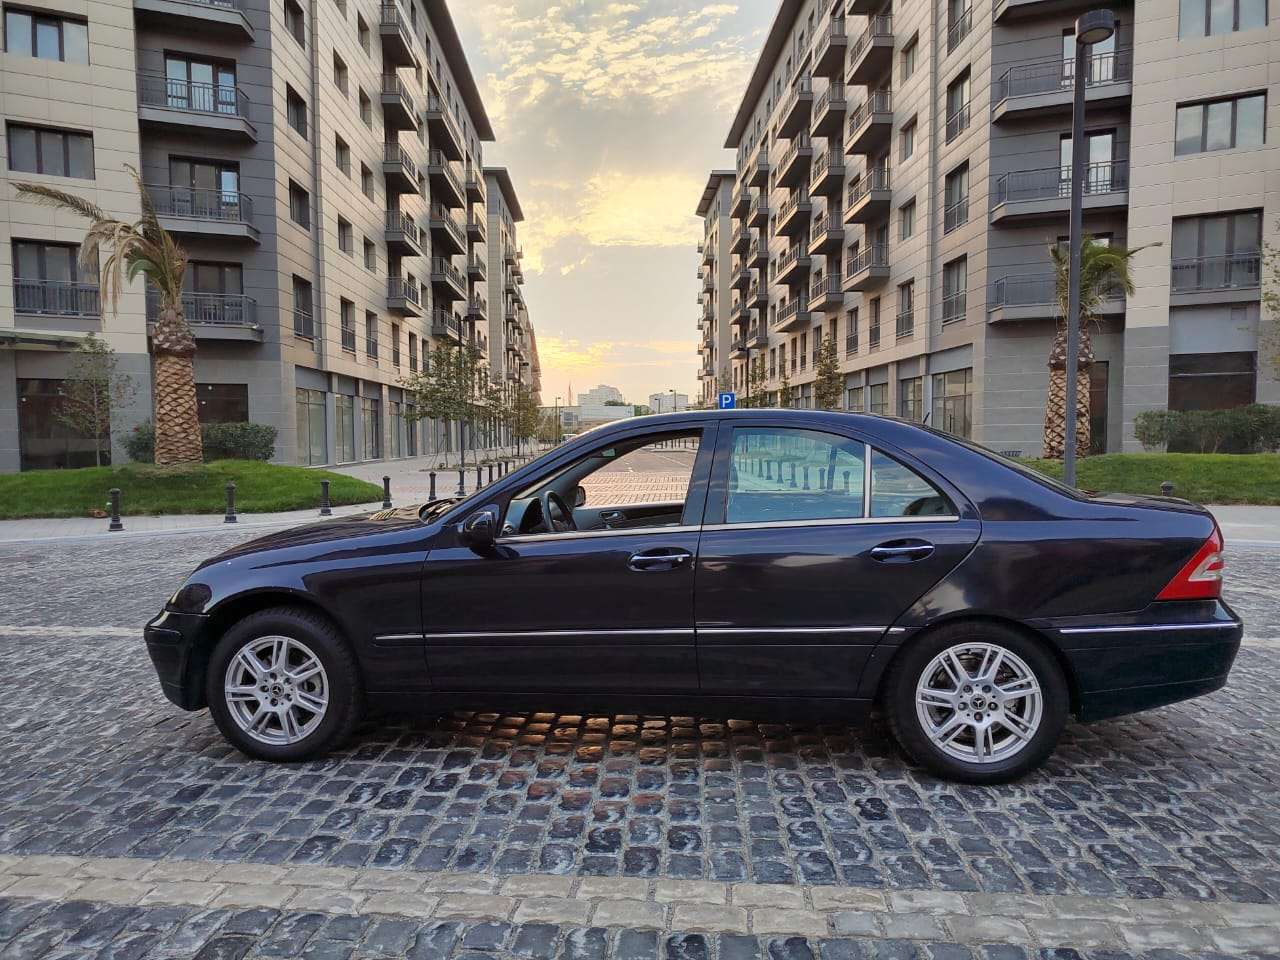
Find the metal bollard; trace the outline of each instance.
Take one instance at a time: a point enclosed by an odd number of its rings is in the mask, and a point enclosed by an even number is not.
[[[319,516],[332,516],[330,494],[330,480],[320,480],[321,491]]]
[[[488,484],[492,484],[494,480],[494,465],[492,462],[488,464],[487,471]]]
[[[236,486],[234,482],[229,481],[226,485],[226,505],[224,523],[231,524],[237,523],[236,508],[235,504]]]
[[[764,461],[765,473],[765,480],[772,480],[772,462],[768,460]]]
[[[809,470],[809,466],[804,464],[802,473],[803,479],[802,489],[806,490],[810,490]]]
[[[391,496],[390,485],[391,481],[389,476],[383,476],[383,488],[384,496],[382,505],[384,509],[389,509],[393,506]]]
[[[108,532],[123,531],[124,527],[121,520],[120,509],[120,502],[121,492],[119,488],[111,488],[109,492],[109,498],[110,518]]]
[[[437,499],[437,473],[434,471],[429,471],[429,500],[433,501]]]
[[[843,473],[844,492],[847,494],[850,493],[850,471],[846,470]]]
[[[1166,481],[1161,484],[1160,488],[1162,496],[1173,497],[1175,488],[1174,485],[1171,481]]]
[[[483,484],[482,467],[477,464],[476,468],[476,485],[478,490]]]
[[[792,463],[790,465],[790,477],[789,486],[792,488],[796,488],[797,484],[796,473],[796,464]]]
[[[458,480],[457,495],[460,497],[465,495],[465,470],[461,465],[458,469]]]

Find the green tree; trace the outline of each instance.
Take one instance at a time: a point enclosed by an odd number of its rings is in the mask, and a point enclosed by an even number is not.
[[[461,463],[465,469],[467,436],[481,405],[480,377],[485,375],[481,363],[481,353],[471,344],[444,343],[434,349],[424,361],[422,370],[402,378],[399,383],[412,396],[405,416],[414,420],[428,419],[458,422]]]
[[[1272,368],[1273,375],[1280,375],[1280,247],[1267,242],[1264,247],[1261,279],[1263,288],[1262,300],[1263,306],[1263,317],[1259,332],[1260,350],[1261,359]]]
[[[125,165],[138,187],[142,217],[133,224],[115,219],[90,201],[43,184],[16,183],[18,193],[37,203],[77,214],[90,222],[79,252],[81,265],[97,274],[101,251],[107,253],[101,267],[103,293],[114,314],[117,310],[119,295],[125,283],[144,275],[160,296],[160,311],[150,339],[154,366],[153,387],[156,464],[202,463],[202,444],[194,377],[195,339],[184,317],[181,296],[187,261],[186,253],[160,224],[150,198],[135,167]]]
[[[815,369],[814,398],[816,408],[824,410],[835,410],[840,408],[843,390],[843,377],[839,368],[839,362],[835,337],[833,333],[829,333],[821,342]]]
[[[517,443],[517,451],[523,442],[534,438],[538,433],[541,416],[539,406],[531,388],[523,383],[519,383],[516,388],[512,404],[512,433]]]
[[[1077,457],[1087,456],[1090,449],[1090,385],[1089,370],[1095,358],[1092,346],[1092,327],[1097,324],[1097,311],[1104,300],[1120,291],[1131,296],[1134,290],[1131,268],[1132,257],[1148,247],[1130,249],[1102,243],[1085,236],[1081,250],[1080,289],[1080,329],[1077,386]],[[1050,459],[1062,459],[1065,446],[1065,420],[1067,405],[1066,370],[1066,319],[1068,311],[1070,257],[1066,247],[1055,244],[1048,248],[1054,267],[1058,313],[1057,332],[1053,341],[1048,362],[1050,374],[1044,426],[1043,457]]]
[[[741,405],[750,408],[763,408],[768,405],[767,400],[765,365],[765,358],[762,352],[749,360],[746,369],[746,377],[744,397]]]
[[[791,394],[792,390],[786,365],[783,362],[781,371],[780,384],[778,394],[778,406],[784,408],[790,407],[791,403]]]
[[[101,467],[103,443],[110,444],[111,410],[129,406],[137,396],[138,388],[132,377],[117,372],[118,358],[111,347],[90,332],[80,343],[73,354],[54,416],[59,423],[71,430],[94,441],[95,464]]]

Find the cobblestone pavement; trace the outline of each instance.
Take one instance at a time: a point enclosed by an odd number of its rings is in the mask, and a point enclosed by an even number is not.
[[[468,956],[861,958],[1017,960],[1023,951],[1075,949],[1103,960],[1125,953],[1167,960],[1183,955],[1280,953],[1273,913],[1280,901],[1280,703],[1273,694],[1280,657],[1280,551],[1232,550],[1228,594],[1250,627],[1229,687],[1209,697],[1113,722],[1070,726],[1051,765],[1022,783],[992,789],[945,785],[906,763],[881,727],[803,726],[692,718],[564,715],[555,711],[367,721],[342,753],[304,765],[274,766],[248,761],[223,743],[205,713],[185,714],[163,701],[136,631],[200,558],[251,534],[250,531],[114,542],[29,544],[0,549],[0,860],[14,876],[54,854],[81,864],[162,862],[161,892],[51,877],[0,882],[0,956]],[[437,877],[457,887],[454,901],[417,891],[387,916],[342,896],[221,904],[182,873],[212,866],[288,870],[320,878],[328,867],[398,878]],[[507,902],[507,884],[526,883],[530,903],[590,880],[620,890],[644,882],[647,915]],[[662,902],[657,884],[684,880],[726,889],[720,901],[700,904],[696,885]],[[1203,910],[1240,911],[1240,934],[1217,930]],[[844,890],[859,908],[821,912],[818,903]],[[799,911],[784,923],[756,922],[756,907]],[[757,890],[770,886],[746,915],[734,890]],[[993,913],[993,896],[1017,906]]]

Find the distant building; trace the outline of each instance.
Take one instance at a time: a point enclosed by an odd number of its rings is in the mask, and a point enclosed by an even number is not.
[[[591,403],[592,404],[563,405],[558,408],[561,429],[566,432],[576,432],[633,416],[634,408],[630,405],[611,405]],[[542,407],[543,413],[555,416],[557,407]]]
[[[689,396],[685,394],[668,392],[649,394],[648,403],[651,413],[656,414],[685,411],[689,409]]]
[[[600,405],[610,401],[619,402],[626,402],[623,394],[618,388],[608,385],[601,384],[590,390],[580,393],[577,403],[587,405],[595,404]]]

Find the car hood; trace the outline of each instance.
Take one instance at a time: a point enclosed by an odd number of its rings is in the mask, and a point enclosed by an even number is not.
[[[419,517],[421,504],[399,508],[319,521],[271,533],[237,545],[203,562],[200,568],[231,559],[273,551],[320,545],[331,546],[339,542],[359,540],[401,530],[419,528],[423,525]]]

